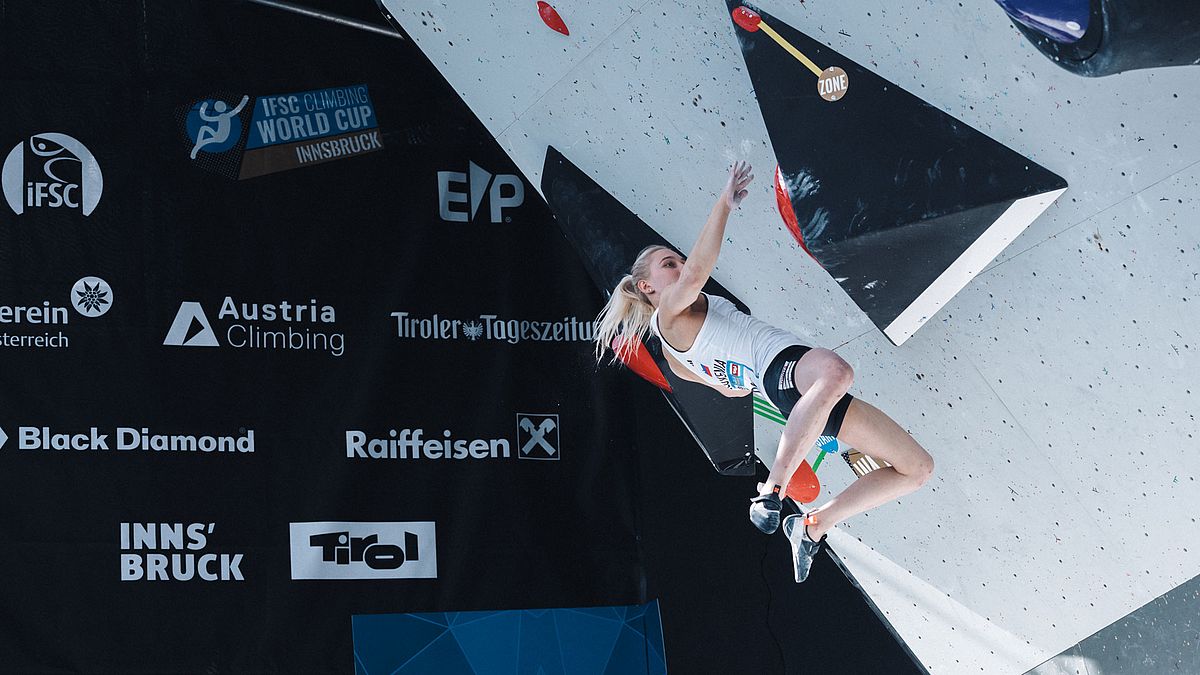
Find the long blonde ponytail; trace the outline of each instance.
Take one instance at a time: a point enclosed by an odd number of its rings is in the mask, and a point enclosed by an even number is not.
[[[607,303],[596,318],[595,351],[598,362],[603,360],[606,350],[613,349],[615,359],[627,356],[633,352],[638,340],[644,339],[649,331],[650,321],[654,308],[647,297],[638,289],[637,282],[649,277],[649,256],[657,250],[672,250],[665,246],[653,245],[645,248],[639,253],[632,266],[630,274],[625,275],[612,292]],[[614,348],[614,339],[617,343]]]

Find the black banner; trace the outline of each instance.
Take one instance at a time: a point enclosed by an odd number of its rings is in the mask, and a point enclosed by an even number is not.
[[[637,604],[646,601],[635,523],[636,461],[619,394],[630,383],[616,369],[596,369],[589,339],[601,299],[536,193],[432,69],[416,68],[401,42],[271,12],[269,42],[251,21],[266,11],[203,3],[52,10],[31,4],[4,7],[0,140],[5,199],[0,208],[0,537],[5,551],[0,606],[2,669],[14,672],[346,672],[352,667],[351,616],[380,613]]]

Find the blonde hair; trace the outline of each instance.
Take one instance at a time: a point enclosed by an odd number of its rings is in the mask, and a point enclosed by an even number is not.
[[[637,286],[637,282],[649,278],[650,256],[660,250],[674,251],[669,246],[652,245],[640,250],[632,266],[630,274],[626,274],[612,292],[608,301],[596,318],[595,349],[597,361],[602,361],[606,350],[613,349],[615,359],[628,357],[634,351],[638,340],[644,339],[648,333],[654,308],[648,298]],[[614,348],[614,340],[619,341]]]

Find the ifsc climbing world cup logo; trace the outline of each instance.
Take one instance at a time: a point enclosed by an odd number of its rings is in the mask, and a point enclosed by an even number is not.
[[[241,119],[239,115],[249,101],[249,96],[243,95],[239,101],[233,106],[220,99],[207,99],[196,102],[189,111],[186,120],[186,129],[188,137],[192,142],[190,157],[194,161],[200,152],[211,154],[220,154],[234,147],[240,139],[243,131]]]
[[[384,149],[372,99],[366,85],[359,84],[314,90],[261,95],[211,91],[207,96],[176,108],[175,118],[187,146],[188,156],[193,166],[236,180],[241,180],[365,154]]]
[[[39,133],[17,144],[6,156],[0,175],[5,201],[16,214],[20,215],[31,209],[66,209],[79,210],[85,216],[90,215],[99,203],[103,189],[103,176],[99,165],[92,153],[78,140],[61,133]]]

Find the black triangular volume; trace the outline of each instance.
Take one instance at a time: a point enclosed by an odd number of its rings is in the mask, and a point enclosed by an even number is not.
[[[899,345],[970,280],[1067,187],[1064,179],[750,4],[727,0],[730,15],[779,165],[779,179],[790,200],[805,247],[893,342]],[[822,72],[834,66],[845,71],[847,87],[829,102],[818,91],[818,76],[780,42],[789,44]]]
[[[583,264],[602,293],[609,294],[629,269],[638,252],[648,245],[662,244],[679,250],[650,227],[554,148],[548,147],[541,181],[542,192],[567,240],[576,248]],[[677,378],[666,363],[657,339],[650,335],[645,344],[673,391],[663,393],[718,472],[729,475],[753,475],[755,471],[753,432],[753,404],[750,397],[728,398],[705,386]],[[711,278],[704,291],[724,297],[749,314],[748,307]]]

